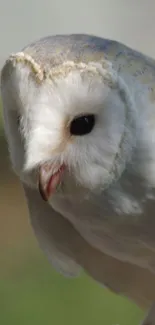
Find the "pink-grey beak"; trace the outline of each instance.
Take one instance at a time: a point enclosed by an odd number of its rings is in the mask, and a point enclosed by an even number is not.
[[[40,194],[43,200],[48,201],[51,196],[55,191],[58,185],[60,184],[65,167],[64,165],[60,165],[59,167],[49,163],[44,163],[39,169],[39,182],[38,186]]]

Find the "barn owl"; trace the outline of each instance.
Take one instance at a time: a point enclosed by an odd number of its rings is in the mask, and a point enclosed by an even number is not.
[[[106,286],[115,293],[126,296],[143,308],[147,309],[148,313],[142,325],[155,325],[155,210],[155,61],[148,57],[118,42],[89,35],[74,34],[50,36],[36,41],[18,52],[9,56],[3,67],[1,77],[1,88],[3,108],[4,126],[12,165],[23,186],[33,229],[40,245],[55,268],[66,276],[77,276],[83,268],[92,278]]]

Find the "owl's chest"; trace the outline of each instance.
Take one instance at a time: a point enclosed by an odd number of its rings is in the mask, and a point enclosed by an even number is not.
[[[94,247],[107,254],[125,261],[129,261],[136,264],[147,267],[155,270],[155,226],[153,229],[147,221],[147,218],[145,214],[145,204],[142,206],[138,201],[130,202],[129,197],[121,195],[121,201],[117,201],[116,198],[105,196],[87,195],[84,193],[73,196],[71,193],[65,196],[57,196],[53,197],[51,204],[55,210],[60,213],[71,222],[81,235]],[[153,220],[153,214],[149,215],[149,220]],[[154,200],[150,203],[155,207]],[[149,212],[150,206],[146,206]]]

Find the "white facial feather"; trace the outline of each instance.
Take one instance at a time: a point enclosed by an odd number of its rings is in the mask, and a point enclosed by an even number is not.
[[[10,113],[15,114],[14,121],[19,114],[21,117],[20,130],[24,145],[24,156],[20,157],[20,164],[18,169],[17,157],[14,144],[11,151],[13,164],[19,173],[22,179],[26,180],[25,176],[33,169],[45,161],[57,161],[65,163],[72,172],[77,182],[85,187],[90,188],[105,187],[121,173],[128,158],[133,143],[133,133],[127,131],[131,126],[131,117],[134,112],[130,111],[132,107],[131,103],[126,102],[129,98],[124,98],[126,92],[123,93],[125,85],[110,71],[112,88],[109,88],[109,80],[104,79],[104,70],[101,65],[92,63],[92,72],[90,66],[81,71],[79,68],[72,70],[62,78],[61,76],[56,77],[54,81],[48,78],[43,83],[38,84],[31,75],[31,69],[20,62],[13,67],[11,66],[12,71],[5,90],[2,89],[3,95],[3,99],[7,105]],[[94,113],[96,117],[96,123],[94,128],[91,133],[82,137],[75,137],[70,140],[70,134],[65,133],[65,129],[72,119],[81,114],[89,114]],[[122,149],[124,153],[118,165],[116,160],[119,156]],[[9,100],[5,95],[6,89],[10,93]],[[20,137],[19,132],[16,131],[18,139]],[[126,143],[122,146],[124,139]]]

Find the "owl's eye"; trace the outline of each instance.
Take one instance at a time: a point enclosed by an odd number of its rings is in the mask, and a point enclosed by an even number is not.
[[[87,134],[91,132],[95,124],[95,116],[92,114],[87,114],[89,115],[85,115],[77,117],[73,119],[70,125],[70,131],[71,135],[82,136]]]

